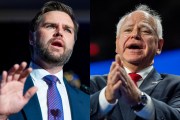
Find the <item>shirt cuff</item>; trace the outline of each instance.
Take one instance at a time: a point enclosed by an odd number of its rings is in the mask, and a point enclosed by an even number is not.
[[[100,113],[102,116],[107,114],[108,112],[112,110],[113,107],[117,104],[118,100],[117,98],[115,102],[116,103],[110,103],[106,100],[105,96],[105,92],[106,88],[105,86],[101,91],[99,97],[99,107]]]
[[[151,97],[149,95],[145,94],[147,97],[147,103],[142,110],[138,111],[139,112],[134,111],[137,116],[138,114],[138,116],[143,118],[147,120],[154,120],[155,114],[155,110]]]

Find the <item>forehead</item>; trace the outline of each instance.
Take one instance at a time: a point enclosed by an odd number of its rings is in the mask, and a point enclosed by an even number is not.
[[[70,26],[74,28],[74,26],[73,22],[71,18],[67,13],[59,11],[52,11],[48,12],[42,15],[41,22],[42,23],[48,23],[46,22],[51,23],[64,24]]]
[[[143,25],[143,23],[148,24],[153,27],[155,27],[156,26],[155,21],[153,17],[147,13],[143,11],[137,11],[130,13],[125,19],[123,25],[132,25],[133,27],[133,25],[142,23]]]

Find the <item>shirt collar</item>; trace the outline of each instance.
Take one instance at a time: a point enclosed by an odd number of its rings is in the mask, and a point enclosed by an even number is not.
[[[151,66],[148,67],[136,73],[140,75],[141,75],[142,79],[144,80],[146,77],[150,72],[153,68],[152,64]],[[128,73],[132,73],[131,72],[128,68],[124,67],[126,72]]]
[[[50,73],[38,65],[31,61],[30,64],[30,66],[33,70],[30,74],[32,78],[36,78],[34,79],[32,80],[42,80],[44,76],[49,75],[50,75]],[[63,86],[66,86],[64,85],[63,76],[63,70],[62,70],[57,73],[52,75],[55,75],[60,81]]]

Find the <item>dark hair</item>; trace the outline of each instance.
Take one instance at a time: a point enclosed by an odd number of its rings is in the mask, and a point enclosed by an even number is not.
[[[73,22],[75,30],[74,28],[75,35],[74,37],[76,41],[77,37],[77,34],[79,25],[78,24],[75,18],[75,16],[73,12],[72,8],[60,2],[56,1],[50,1],[46,3],[45,3],[41,9],[32,20],[30,24],[30,31],[32,32],[36,31],[37,28],[42,17],[42,15],[48,12],[53,11],[61,11],[67,13],[69,15]]]

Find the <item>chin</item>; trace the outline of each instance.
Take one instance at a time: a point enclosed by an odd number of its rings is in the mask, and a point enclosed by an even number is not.
[[[125,60],[129,63],[137,64],[142,63],[142,59],[140,58],[128,58]]]

